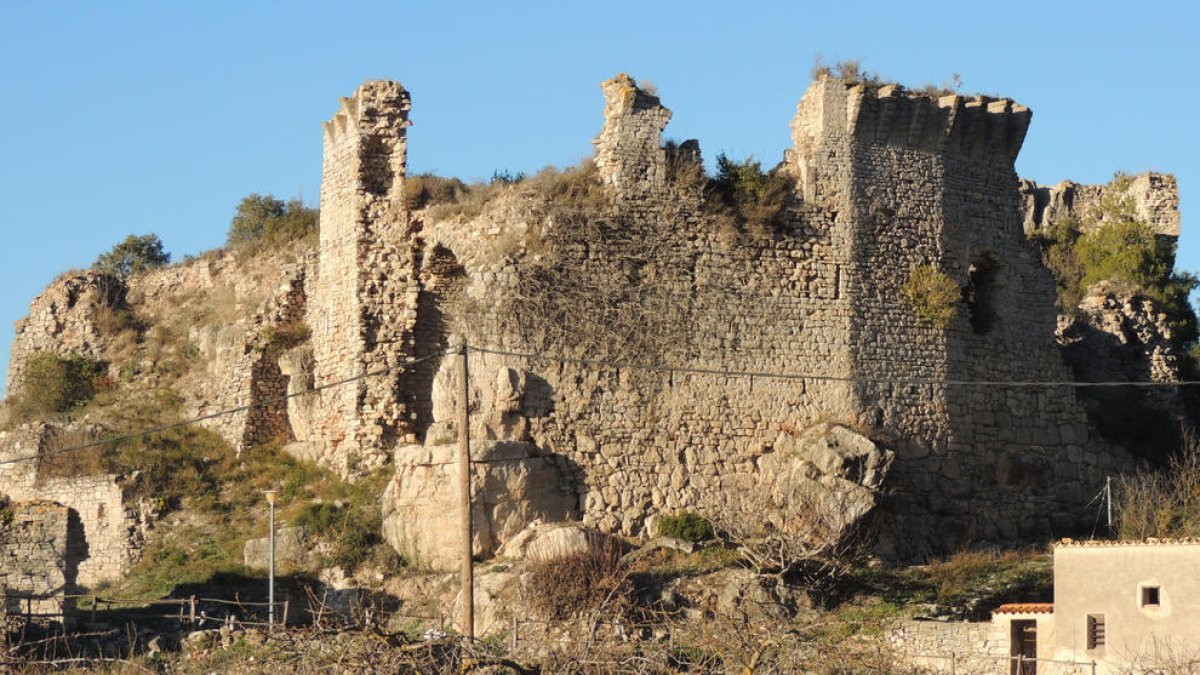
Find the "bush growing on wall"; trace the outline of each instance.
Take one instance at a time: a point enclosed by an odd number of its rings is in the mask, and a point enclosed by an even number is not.
[[[1185,345],[1197,338],[1196,317],[1187,298],[1199,283],[1194,275],[1173,270],[1174,246],[1160,240],[1149,225],[1137,219],[1132,201],[1121,194],[1122,184],[1129,179],[1119,175],[1113,182],[1113,187],[1084,221],[1071,217],[1059,218],[1032,236],[1042,247],[1044,262],[1055,277],[1060,311],[1071,314],[1079,304],[1088,287],[1100,281],[1113,282],[1156,300],[1167,315],[1177,344]]]
[[[792,195],[793,185],[792,181],[775,172],[764,172],[759,162],[750,157],[738,162],[722,154],[717,157],[718,175],[709,182],[709,203],[732,218],[748,232],[757,237],[768,237],[773,233],[785,206]]]
[[[902,290],[906,298],[919,318],[943,329],[948,326],[958,311],[958,304],[962,297],[962,291],[954,280],[931,264],[916,266],[912,271]]]
[[[52,352],[38,351],[27,357],[17,390],[12,402],[12,420],[18,423],[41,419],[57,414],[68,412],[87,402],[96,393],[97,381],[103,371],[101,364],[82,356],[63,356]]]
[[[695,543],[711,539],[714,535],[712,524],[705,518],[691,511],[686,511],[679,514],[664,516],[658,521],[657,528],[659,535]]]

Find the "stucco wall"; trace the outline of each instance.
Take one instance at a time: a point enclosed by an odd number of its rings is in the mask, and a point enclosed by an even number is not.
[[[1055,590],[1056,658],[1095,659],[1106,662],[1105,672],[1118,672],[1118,665],[1131,663],[1145,666],[1200,655],[1200,607],[1194,600],[1200,596],[1200,578],[1195,574],[1200,565],[1200,543],[1144,543],[1138,544],[1082,545],[1060,545],[1055,549],[1054,564]],[[1106,647],[1087,650],[1087,614],[1104,614],[1107,634]],[[1146,584],[1160,587],[1161,604],[1157,607],[1140,607],[1140,588]]]

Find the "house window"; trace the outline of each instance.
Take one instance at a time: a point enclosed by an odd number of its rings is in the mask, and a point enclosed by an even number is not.
[[[1144,586],[1141,590],[1141,607],[1154,607],[1160,605],[1160,587],[1156,586]]]
[[[1087,649],[1094,649],[1104,646],[1106,642],[1105,614],[1089,614],[1087,617]]]

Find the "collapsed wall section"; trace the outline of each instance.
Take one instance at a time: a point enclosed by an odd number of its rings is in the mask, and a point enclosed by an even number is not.
[[[1081,222],[1089,220],[1104,200],[1128,200],[1137,219],[1149,225],[1155,233],[1173,243],[1180,234],[1180,220],[1178,186],[1174,175],[1150,172],[1132,176],[1119,176],[1106,185],[1082,184],[1067,180],[1052,186],[1040,186],[1032,180],[1021,179],[1020,190],[1024,229],[1027,234],[1033,234],[1045,229],[1056,220],[1072,216]]]
[[[90,271],[66,274],[53,281],[45,291],[32,301],[29,315],[16,323],[7,377],[7,391],[9,395],[18,394],[27,359],[36,352],[45,351],[63,355],[82,355],[98,361],[103,360],[107,346],[107,340],[100,328],[100,315],[120,308],[125,303],[125,287],[121,280],[104,273]]]
[[[70,511],[73,526],[70,564],[72,570],[71,581],[83,587],[92,587],[101,582],[119,580],[141,556],[147,531],[153,526],[154,516],[149,504],[132,496],[128,481],[111,474],[68,476],[43,476],[40,467],[45,458],[30,461],[18,461],[0,466],[0,496],[17,501],[43,500],[55,503]],[[56,438],[68,431],[59,427],[43,424],[31,424],[0,433],[0,461],[42,456],[57,447]]]
[[[364,374],[364,379],[322,391],[314,414],[313,435],[319,446],[314,451],[319,461],[347,474],[356,474],[386,463],[388,447],[411,433],[411,417],[399,390],[400,369],[412,352],[412,333],[416,311],[416,284],[413,278],[414,254],[408,236],[408,217],[403,198],[409,94],[395,81],[371,81],[360,87],[352,97],[342,99],[342,109],[324,125],[324,153],[317,283],[310,293],[309,323],[314,334],[313,385],[320,388]]]

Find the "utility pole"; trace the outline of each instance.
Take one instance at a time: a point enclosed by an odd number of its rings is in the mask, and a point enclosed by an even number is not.
[[[271,489],[263,492],[268,502],[270,514],[269,519],[269,587],[268,610],[268,623],[270,628],[274,627],[275,619],[275,504],[279,491]]]
[[[473,549],[472,522],[470,485],[471,481],[470,464],[468,347],[465,338],[460,349],[461,383],[458,417],[459,433],[459,464],[460,514],[462,526],[462,562],[463,634],[470,640],[474,640]]]

